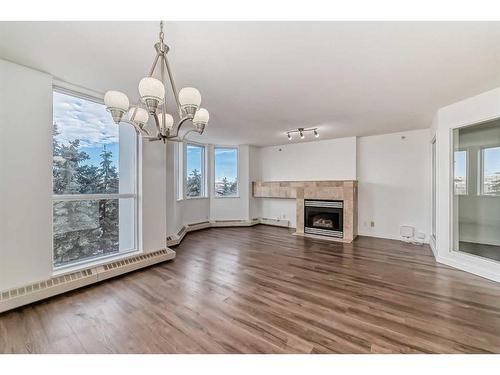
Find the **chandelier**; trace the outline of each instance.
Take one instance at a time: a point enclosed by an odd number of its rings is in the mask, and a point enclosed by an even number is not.
[[[200,108],[201,100],[201,94],[197,89],[190,87],[182,88],[178,93],[167,57],[169,47],[164,43],[163,20],[160,24],[159,42],[154,45],[156,53],[153,64],[148,75],[140,80],[138,87],[140,98],[135,105],[131,106],[127,95],[118,91],[107,91],[104,97],[106,107],[116,124],[127,123],[133,126],[138,134],[151,141],[163,140],[183,141],[187,134],[194,132],[202,134],[209,120],[209,114],[206,109]],[[174,125],[174,117],[167,112],[165,96],[166,79],[165,72],[166,71],[176,104],[179,117],[179,121]],[[147,126],[150,116],[154,119],[156,134],[152,134]],[[192,123],[192,128],[180,136],[180,129],[187,122]],[[159,64],[159,74],[158,79],[154,76]],[[127,113],[126,118],[123,117]]]
[[[300,137],[300,139],[304,139],[305,137],[304,133],[309,132],[313,132],[314,135],[317,139],[319,136],[318,129],[316,128],[298,128],[296,129],[290,130],[286,132],[288,140],[292,141],[292,134],[298,133]]]

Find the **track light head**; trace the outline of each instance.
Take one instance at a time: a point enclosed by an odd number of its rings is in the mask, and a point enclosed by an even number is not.
[[[291,142],[292,138],[292,137],[290,133],[287,133],[288,140],[290,140]]]
[[[314,135],[317,139],[319,136],[319,132],[318,134],[317,130],[314,130]]]

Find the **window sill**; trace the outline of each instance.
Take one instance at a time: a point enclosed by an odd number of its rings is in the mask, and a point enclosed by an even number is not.
[[[236,196],[214,196],[215,199],[238,199],[241,197],[238,195]]]
[[[53,268],[52,276],[59,276],[63,274],[70,273],[86,268],[89,268],[98,266],[130,256],[141,254],[143,250],[137,250],[133,249],[120,252],[120,253],[89,260],[86,261],[84,260],[80,262],[61,266]]]
[[[185,200],[197,200],[208,199],[210,198],[205,196],[203,197],[186,197]]]

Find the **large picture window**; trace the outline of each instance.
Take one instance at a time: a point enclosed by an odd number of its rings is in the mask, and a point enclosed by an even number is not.
[[[116,125],[102,103],[97,99],[86,98],[56,90],[53,94],[53,261],[55,268],[107,256],[115,255],[136,249],[136,203],[137,137],[132,127]]]
[[[194,144],[187,144],[186,147],[186,197],[189,198],[197,198],[206,196],[205,191],[205,148],[206,147]]]
[[[238,195],[238,148],[222,147],[215,147],[214,152],[214,166],[215,184],[214,189],[216,197],[234,197]]]
[[[492,147],[488,148],[483,148],[481,152],[481,157],[482,161],[481,164],[482,168],[481,181],[481,193],[485,195],[500,195],[500,147]]]

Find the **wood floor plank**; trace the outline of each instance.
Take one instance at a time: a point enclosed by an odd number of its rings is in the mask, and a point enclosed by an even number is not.
[[[251,228],[214,228],[190,233],[176,249],[177,259],[5,313],[0,315],[0,352],[5,353],[500,353],[500,284],[436,263],[429,248],[390,240],[360,237],[350,245],[294,236],[286,229],[259,225]]]

